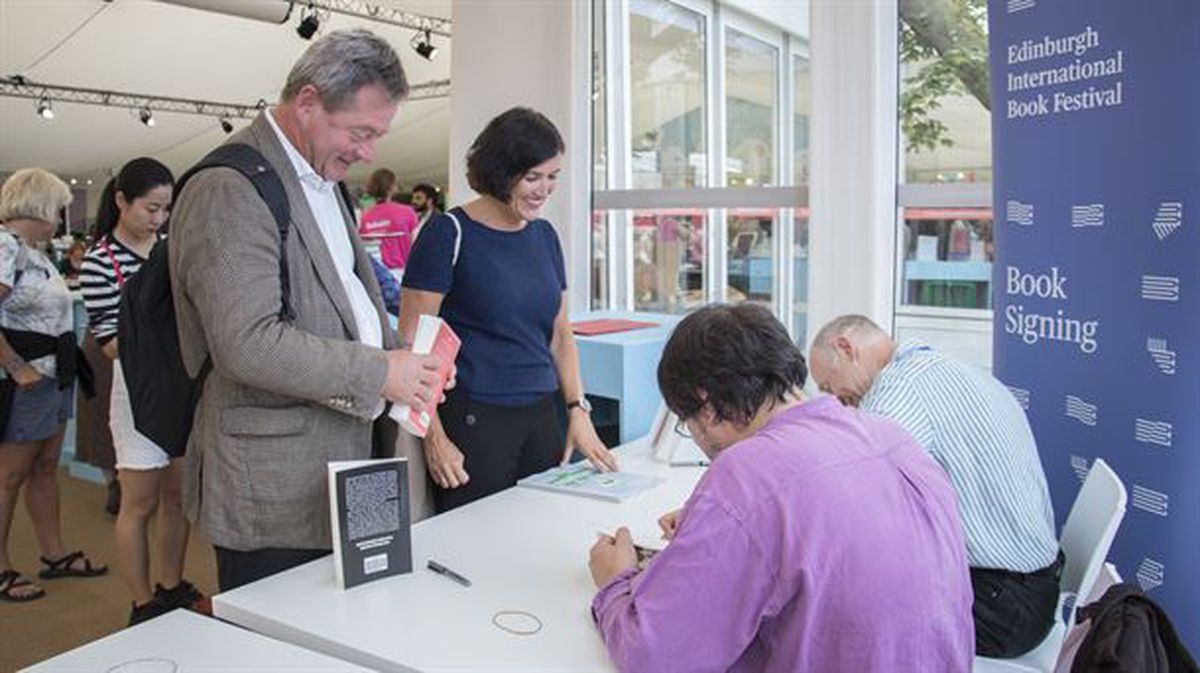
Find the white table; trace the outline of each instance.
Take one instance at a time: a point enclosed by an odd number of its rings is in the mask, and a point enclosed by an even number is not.
[[[623,469],[666,476],[667,483],[620,504],[517,487],[417,524],[413,529],[414,573],[382,580],[345,591],[335,585],[331,558],[321,559],[213,598],[216,615],[274,638],[383,671],[522,671],[610,671],[614,670],[590,615],[590,604],[596,590],[587,568],[588,552],[599,530],[612,532],[620,524],[630,524],[635,537],[656,534],[658,515],[683,504],[705,468],[667,466],[651,461],[641,440],[619,449]],[[491,622],[496,612],[515,609],[535,614],[544,626],[535,635],[519,636],[502,631]],[[472,587],[463,587],[424,568],[432,558],[472,580]]]
[[[184,610],[177,610],[168,614],[121,631],[24,669],[24,673],[104,673],[125,664],[131,672],[136,669],[140,673],[161,670],[165,673],[184,673],[244,671],[266,672],[275,671],[326,673],[367,671],[358,666],[265,637],[225,623]]]

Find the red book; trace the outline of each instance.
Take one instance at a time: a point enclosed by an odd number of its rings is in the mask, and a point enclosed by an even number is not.
[[[413,344],[412,352],[416,354],[434,354],[441,364],[439,371],[440,381],[437,387],[439,391],[443,388],[454,365],[461,343],[459,338],[444,320],[439,317],[421,314]],[[421,437],[425,437],[439,401],[436,395],[424,408],[415,408],[404,404],[393,405],[389,415],[406,430],[412,434]]]
[[[580,336],[591,336],[635,330],[659,326],[658,323],[611,318],[582,321],[572,323],[573,333]]]

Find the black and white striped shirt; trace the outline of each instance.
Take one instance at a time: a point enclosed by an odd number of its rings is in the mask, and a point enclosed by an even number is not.
[[[97,242],[84,257],[80,273],[80,286],[88,316],[89,327],[98,342],[104,344],[116,336],[118,327],[118,313],[121,285],[139,271],[145,259],[110,235]]]

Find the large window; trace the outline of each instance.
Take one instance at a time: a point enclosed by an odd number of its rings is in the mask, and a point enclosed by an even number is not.
[[[811,108],[806,27],[779,28],[780,24],[714,0],[593,0],[606,27],[595,30],[597,62],[603,64],[604,93],[597,94],[597,124],[607,130],[596,134],[596,172],[606,176],[595,181],[592,253],[593,281],[608,274],[609,295],[592,290],[593,307],[681,313],[710,301],[757,301],[771,308],[790,328],[798,341],[804,338],[808,258],[807,230],[808,124]]]
[[[772,186],[776,184],[777,128],[777,94],[779,75],[779,48],[762,40],[729,26],[725,31],[725,120],[726,154],[724,165],[725,183],[731,187]],[[728,300],[733,301],[755,301],[770,306],[774,293],[775,260],[773,247],[777,213],[758,209],[734,209],[727,213]]]
[[[811,115],[811,73],[809,59],[801,52],[802,44],[796,44],[791,59],[793,85],[791,89],[792,131],[792,184],[798,188],[798,206],[794,209],[792,251],[794,268],[792,287],[793,334],[802,343],[806,343],[807,333],[808,259],[809,250],[808,237],[809,210],[808,205],[809,167],[809,122]]]
[[[629,27],[629,65],[632,120],[630,144],[630,163],[633,189],[651,189],[705,186],[707,182],[705,78],[706,18],[700,14],[662,0],[633,0],[630,4]]]
[[[977,365],[990,366],[991,279],[994,254],[991,197],[991,160],[986,8],[986,0],[946,0],[924,14],[915,3],[899,3],[900,102],[898,115],[901,163],[897,227],[897,328],[902,336],[923,336],[930,340],[945,339]]]
[[[707,211],[700,209],[656,209],[632,211],[634,245],[635,273],[634,282],[635,304],[639,310],[673,313],[683,312],[704,304],[704,286]]]
[[[725,163],[726,185],[731,186],[759,186],[776,184],[776,124],[779,48],[732,28],[727,28],[725,35],[725,78],[726,86],[725,107],[727,150]]]

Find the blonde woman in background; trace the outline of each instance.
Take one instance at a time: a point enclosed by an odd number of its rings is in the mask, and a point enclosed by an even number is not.
[[[10,561],[7,542],[18,494],[25,485],[25,504],[39,542],[44,566],[38,576],[44,580],[70,576],[89,577],[105,574],[106,566],[94,564],[82,551],[68,552],[62,541],[59,517],[58,463],[66,424],[73,403],[76,356],[71,295],[60,273],[40,249],[54,234],[62,211],[72,199],[69,189],[58,177],[34,167],[13,173],[0,189],[0,373],[0,601],[23,602],[42,598],[44,589],[21,576]]]

